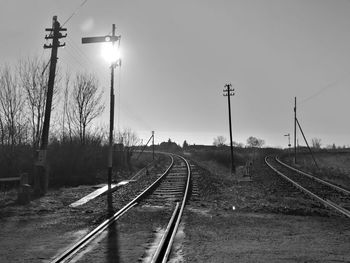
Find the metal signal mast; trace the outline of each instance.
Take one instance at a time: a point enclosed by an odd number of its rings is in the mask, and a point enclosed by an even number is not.
[[[116,66],[120,66],[121,64],[121,60],[119,59],[115,59],[117,60],[111,62],[111,74],[110,97],[110,120],[109,143],[108,166],[107,172],[108,174],[108,192],[110,193],[111,190],[112,174],[113,148],[113,141],[114,119],[114,70]],[[82,38],[82,44],[83,44],[109,42],[113,43],[112,44],[113,49],[114,47],[115,42],[120,41],[121,37],[122,36],[116,36],[115,33],[115,24],[113,24],[112,27],[112,35],[92,37],[88,37]]]

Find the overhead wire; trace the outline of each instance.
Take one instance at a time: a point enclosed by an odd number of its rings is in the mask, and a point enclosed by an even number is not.
[[[102,73],[101,68],[97,67],[96,65],[82,49],[78,47],[78,46],[74,40],[70,37],[68,37],[67,40],[67,46],[71,47],[63,49],[67,52],[67,56],[65,56],[68,60],[73,61],[74,65],[78,65],[79,69],[76,71],[81,71],[81,69],[83,69],[88,70],[87,64],[90,68],[91,66],[96,70],[94,71],[100,74],[105,75],[106,75],[106,73]],[[118,76],[119,74],[118,83],[118,87],[115,88],[119,91],[117,95],[118,105],[117,122],[118,132],[120,129],[120,115],[121,117],[120,108],[121,94],[120,90],[121,84],[121,65],[119,65],[118,68]],[[118,46],[120,46],[120,42],[118,40]]]
[[[83,1],[72,13],[61,26],[61,28],[67,23],[68,23],[69,20],[75,15],[76,15],[80,8],[81,8],[85,5],[88,0],[83,0]]]
[[[79,56],[88,63],[92,63],[88,56],[83,52],[81,48],[80,49],[71,37],[67,37],[68,42],[77,54]]]
[[[65,48],[64,50],[67,54],[66,58],[64,58],[85,69],[87,69],[86,63],[91,66],[92,64],[95,69],[95,70],[101,74],[101,69],[100,69],[96,67],[94,62],[92,62],[90,58],[83,52],[81,48],[77,47],[77,46],[72,38],[68,36],[66,42],[73,48],[71,49]],[[120,130],[121,108],[121,93],[122,73],[121,64],[119,67],[119,71],[118,86],[117,88],[119,92],[118,93],[118,103],[117,124],[118,130]],[[61,28],[67,24],[78,12],[87,2],[89,0],[83,0],[72,13],[64,22],[61,26]],[[50,60],[49,59],[48,63],[43,72],[43,74],[50,62]],[[120,46],[120,41],[118,41],[118,49]],[[109,35],[113,32],[111,31],[107,34]]]
[[[70,47],[70,54],[73,54],[75,60],[76,59],[82,67],[86,69],[87,68],[86,64],[91,65],[93,65],[85,55],[82,55],[81,50],[75,45],[73,40],[71,38],[67,38],[67,45],[71,46]],[[67,50],[68,52],[68,47]]]
[[[302,104],[318,96],[329,89],[333,87],[336,87],[342,81],[348,77],[350,73],[350,71],[348,71],[348,72],[339,78],[334,81],[329,82],[329,83],[322,87],[317,91],[309,96],[301,100],[299,103]]]
[[[101,68],[97,67],[95,63],[89,57],[82,49],[83,48],[79,48],[77,44],[75,43],[73,39],[69,37],[68,39],[68,43],[70,44],[76,55],[86,63],[90,68],[91,66],[95,69],[93,70],[95,71],[102,75],[104,75],[106,74],[102,72]],[[87,67],[83,67],[86,69],[87,69]]]
[[[81,71],[81,68],[85,68],[86,67],[84,63],[81,62],[79,58],[78,59],[76,55],[75,54],[75,53],[68,49],[65,49],[64,52],[66,52],[67,56],[62,58],[70,60],[70,61],[74,63],[71,63],[79,66],[78,68],[74,67],[77,71],[77,72]]]
[[[67,24],[72,17],[76,15],[81,8],[86,4],[88,0],[83,0],[81,3],[72,13],[65,21],[60,27],[60,28],[64,28],[62,27]],[[50,65],[51,57],[48,61],[48,62],[44,68],[42,74],[43,75],[48,67],[49,63]],[[49,36],[52,36],[53,32],[51,31]]]
[[[335,81],[330,83],[323,87],[313,94],[300,101],[300,104],[304,103],[318,96],[324,92],[325,91],[337,85],[340,81],[341,80],[337,80]]]

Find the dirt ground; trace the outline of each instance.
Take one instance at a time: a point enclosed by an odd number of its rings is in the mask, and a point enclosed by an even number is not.
[[[217,185],[219,192],[208,195],[205,201],[191,202],[187,208],[185,223],[185,240],[183,244],[184,262],[350,262],[350,220],[325,209],[291,187],[264,166],[261,161],[256,166],[250,181],[243,177],[228,178],[227,171],[212,164],[202,163],[203,166],[212,167],[216,175],[202,171],[200,173],[202,178],[197,178],[201,189],[205,191],[205,182],[212,181],[212,185]],[[223,178],[221,183],[212,178]],[[202,177],[208,177],[205,181]]]
[[[266,213],[237,213],[233,212],[210,212],[205,215],[194,212],[188,215],[186,222],[188,226],[185,230],[186,238],[184,245],[184,257],[186,262],[346,262],[350,262],[349,243],[349,236],[350,232],[348,221],[330,218],[303,216],[282,215]]]
[[[195,168],[193,174],[197,193],[191,197],[188,203],[173,253],[173,262],[350,262],[350,220],[331,212],[297,191],[268,169],[260,159],[256,160],[251,178],[229,175],[228,170],[212,162],[199,163],[203,168]],[[107,207],[105,195],[77,208],[68,208],[69,204],[95,189],[91,185],[73,188],[64,188],[57,190],[51,190],[47,196],[33,201],[29,205],[21,206],[12,203],[8,197],[6,204],[0,202],[0,262],[49,262],[52,257],[80,238],[104,219]],[[117,209],[137,192],[137,188],[142,188],[146,181],[142,183],[129,184],[118,189],[114,195],[114,209]],[[134,235],[142,235],[143,228],[141,224],[120,236],[123,240]],[[151,243],[155,236],[150,232],[147,242]],[[150,244],[140,244],[139,248],[146,247]],[[118,262],[129,262],[126,257]]]
[[[107,218],[109,208],[106,195],[103,195],[83,205],[73,208],[69,207],[69,205],[97,189],[98,186],[81,186],[69,188],[52,189],[43,197],[33,200],[27,205],[17,205],[16,200],[17,194],[15,190],[0,193],[1,194],[0,205],[0,262],[50,262],[56,256],[60,254]],[[132,182],[117,189],[113,194],[112,212],[118,210],[124,205],[135,197],[143,189],[144,189],[160,175],[158,169],[152,168],[149,175],[135,182]],[[167,167],[171,159],[166,158],[161,160]],[[161,164],[158,168],[162,171]],[[137,231],[138,227],[133,230]]]

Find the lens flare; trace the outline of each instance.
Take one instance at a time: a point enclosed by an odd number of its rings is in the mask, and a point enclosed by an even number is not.
[[[101,53],[102,57],[109,63],[114,63],[118,61],[121,57],[120,51],[117,45],[115,44],[114,46],[113,44],[109,42],[110,43],[104,43],[102,44]]]

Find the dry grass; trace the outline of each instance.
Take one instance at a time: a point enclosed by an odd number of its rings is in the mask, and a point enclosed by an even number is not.
[[[298,159],[298,166],[302,169],[308,171],[314,175],[343,187],[350,189],[350,153],[316,153],[316,160],[318,164],[319,170],[315,165],[310,155],[300,155]]]

